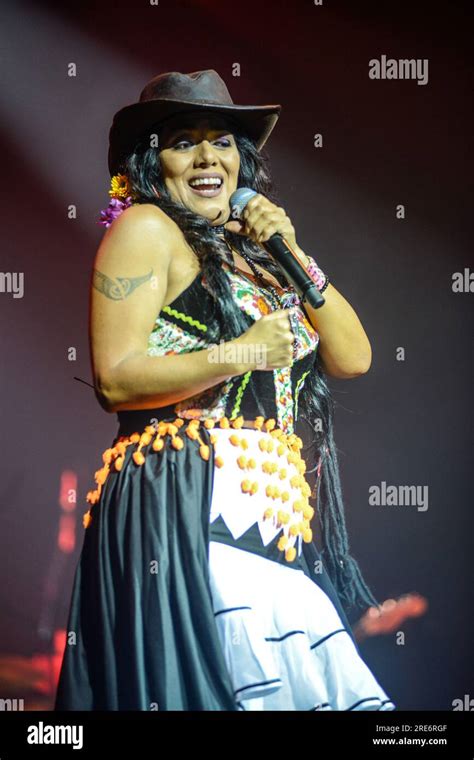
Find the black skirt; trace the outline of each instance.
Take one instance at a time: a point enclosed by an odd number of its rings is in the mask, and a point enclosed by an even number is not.
[[[161,452],[151,451],[151,443],[141,448],[145,460],[139,467],[132,459],[132,445],[126,449],[121,470],[111,469],[102,488],[99,500],[92,507],[74,580],[67,626],[67,641],[61,668],[54,710],[239,710],[216,627],[209,578],[210,509],[214,476],[214,452],[206,428],[200,427],[201,440],[209,447],[209,459],[204,459],[196,442],[188,440],[181,450],[176,450],[167,435]],[[330,597],[351,638],[353,633],[326,570],[316,575],[309,570],[321,558],[313,542],[303,545],[302,570]],[[248,550],[255,551],[250,535]]]

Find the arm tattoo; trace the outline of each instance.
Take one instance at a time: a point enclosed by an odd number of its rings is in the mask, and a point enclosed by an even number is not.
[[[112,300],[123,300],[133,292],[139,286],[150,279],[153,272],[153,268],[148,274],[138,277],[131,278],[119,277],[111,278],[94,268],[93,273],[93,279],[92,283],[93,287],[103,294],[108,298]]]

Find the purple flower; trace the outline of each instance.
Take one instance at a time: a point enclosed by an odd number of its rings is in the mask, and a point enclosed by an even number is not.
[[[96,223],[109,227],[116,218],[127,208],[132,205],[132,199],[130,195],[123,201],[117,198],[111,198],[108,207],[100,212],[101,219]]]

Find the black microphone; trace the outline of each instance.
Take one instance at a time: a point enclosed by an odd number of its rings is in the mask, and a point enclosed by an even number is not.
[[[270,253],[296,291],[302,301],[306,301],[314,308],[320,308],[325,302],[324,298],[306,269],[296,256],[280,233],[274,233],[268,240],[263,242],[262,246]],[[257,194],[254,190],[247,188],[239,188],[231,194],[229,201],[232,219],[240,219],[244,209],[252,197]]]

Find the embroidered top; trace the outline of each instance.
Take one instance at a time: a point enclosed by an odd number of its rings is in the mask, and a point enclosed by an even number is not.
[[[253,419],[259,415],[275,419],[278,426],[288,434],[293,433],[298,414],[298,399],[308,374],[313,369],[319,342],[319,335],[308,320],[299,298],[291,286],[279,290],[283,308],[297,306],[296,317],[291,322],[295,337],[293,366],[271,370],[257,369],[231,378],[195,395],[168,406],[143,410],[125,410],[117,412],[119,427],[118,435],[129,435],[143,421],[143,427],[153,420],[169,420],[179,417],[185,419],[220,419],[224,416],[231,420],[240,415],[247,419]],[[217,351],[220,346],[209,339],[206,321],[214,313],[212,296],[205,286],[205,277],[201,271],[184,291],[171,303],[162,308],[156,319],[148,340],[147,355],[160,356],[198,351],[214,344]],[[258,319],[274,310],[268,291],[242,272],[233,270],[224,260],[221,265],[229,278],[234,299],[248,319],[249,327]]]

